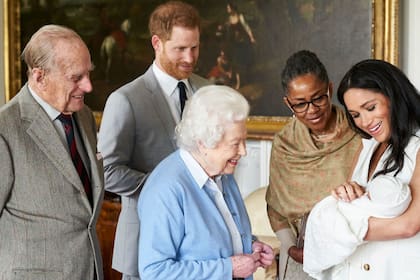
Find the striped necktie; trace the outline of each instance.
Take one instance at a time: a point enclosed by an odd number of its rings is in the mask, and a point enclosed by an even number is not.
[[[69,146],[70,154],[74,165],[78,173],[84,187],[85,192],[92,206],[92,196],[91,185],[89,177],[85,167],[79,153],[78,153],[75,139],[74,132],[73,124],[71,115],[60,114],[58,118],[61,122],[64,128],[65,133],[68,146]]]

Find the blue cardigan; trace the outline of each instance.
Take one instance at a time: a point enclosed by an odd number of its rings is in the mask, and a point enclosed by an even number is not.
[[[206,279],[232,279],[232,264],[230,258],[233,254],[233,250],[230,233],[212,198],[212,191],[205,186],[198,186],[181,157],[178,150],[169,156],[158,165],[150,175],[142,190],[138,204],[138,212],[140,220],[139,267],[140,276],[141,280],[176,279],[191,280]],[[250,223],[239,189],[232,175],[222,175],[225,199],[242,238],[244,253],[252,253],[252,240]],[[246,279],[253,279],[252,276]]]

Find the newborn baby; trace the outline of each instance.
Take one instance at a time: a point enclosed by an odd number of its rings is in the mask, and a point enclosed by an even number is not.
[[[401,215],[408,207],[411,200],[411,194],[409,186],[401,182],[398,178],[388,175],[379,175],[370,181],[366,187],[366,193],[361,197],[350,202],[339,201],[330,195],[315,205],[310,214],[306,225],[303,270],[316,279],[329,279],[329,268],[338,265],[346,259],[355,251],[356,247],[363,243],[363,239],[366,234],[368,227],[368,218],[371,216],[385,218],[390,218]]]

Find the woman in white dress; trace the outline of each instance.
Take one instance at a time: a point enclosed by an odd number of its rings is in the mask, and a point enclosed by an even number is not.
[[[401,215],[395,218],[366,217],[364,222],[368,225],[362,235],[363,239],[353,254],[341,264],[331,268],[331,272],[325,279],[379,279],[383,280],[400,279],[404,280],[419,279],[420,269],[420,186],[420,96],[417,90],[401,70],[389,63],[379,60],[369,59],[360,62],[353,66],[346,74],[342,80],[338,89],[338,99],[344,107],[351,126],[364,138],[363,145],[350,182],[346,182],[339,186],[332,192],[333,196],[344,201],[351,201],[363,195],[365,191],[364,187],[378,175],[392,175],[402,182],[409,185],[411,189],[412,200],[408,209]]]

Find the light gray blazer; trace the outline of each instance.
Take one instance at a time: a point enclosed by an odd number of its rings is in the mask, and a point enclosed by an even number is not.
[[[109,97],[106,103],[99,133],[98,148],[104,158],[105,178],[105,190],[121,195],[122,208],[118,222],[114,246],[112,267],[125,274],[138,276],[138,255],[139,221],[137,211],[137,203],[140,192],[147,176],[159,162],[177,148],[174,136],[176,122],[173,117],[163,91],[159,85],[151,66],[143,75],[113,92]],[[188,80],[194,91],[203,86],[208,85],[209,81],[193,74]]]
[[[0,172],[0,280],[27,279],[60,280],[65,279],[71,280],[94,279],[95,272],[98,280],[103,280],[102,258],[96,232],[96,225],[103,199],[103,163],[97,160],[96,147],[96,131],[93,116],[87,107],[74,114],[89,161],[93,196],[93,210],[86,195],[81,181],[68,152],[51,120],[42,108],[34,99],[25,84],[18,95],[0,109],[0,153],[1,157]]]

